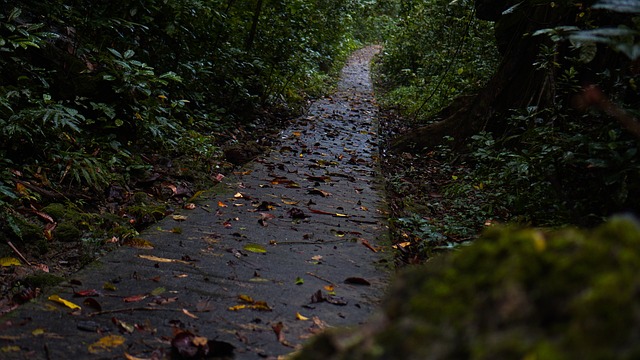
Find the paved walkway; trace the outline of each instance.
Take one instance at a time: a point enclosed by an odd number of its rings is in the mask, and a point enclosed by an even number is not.
[[[307,114],[282,133],[282,143],[223,181],[209,198],[200,202],[196,208],[166,219],[141,235],[141,240],[133,241],[76,274],[73,279],[37,300],[2,318],[0,326],[0,359],[27,359],[168,358],[177,352],[249,359],[273,358],[290,352],[312,335],[327,327],[359,324],[367,320],[386,288],[388,255],[379,251],[386,233],[386,218],[378,190],[375,110],[367,66],[376,48],[357,51],[346,66],[337,92],[314,103]],[[47,300],[52,294],[82,307],[72,311],[73,305]]]

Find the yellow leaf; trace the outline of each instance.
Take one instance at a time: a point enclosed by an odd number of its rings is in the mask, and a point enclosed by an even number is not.
[[[324,289],[329,292],[333,292],[335,289],[334,285],[326,285],[325,284]]]
[[[62,298],[57,295],[52,295],[48,297],[48,300],[56,302],[64,305],[68,307],[73,310],[81,309],[81,307],[69,301]]]
[[[9,345],[7,346],[2,346],[4,347],[0,348],[0,351],[4,353],[13,352],[17,352],[21,351],[20,347],[16,345]]]
[[[247,295],[243,294],[242,294],[238,296],[239,300],[249,303],[253,303],[256,301],[253,298]]]
[[[123,345],[125,342],[125,338],[119,335],[110,335],[103,337],[99,340],[88,347],[89,352],[94,354],[114,348]]]
[[[246,245],[242,248],[247,251],[257,253],[266,253],[267,251],[263,246],[258,244],[251,243]]]
[[[36,336],[41,335],[43,335],[45,332],[45,330],[41,328],[37,328],[32,331],[32,335]]]
[[[294,131],[293,134],[294,136],[299,137],[301,136],[301,132],[297,131]]]
[[[235,306],[229,307],[228,310],[233,311],[237,311],[243,309],[244,309],[248,306],[246,305],[237,305]]]
[[[0,266],[4,267],[13,266],[21,266],[21,262],[17,259],[12,257],[2,257],[4,258],[0,258]]]
[[[204,190],[199,190],[201,191],[197,191],[192,197],[187,200],[187,203],[191,203],[193,202],[205,192]]]
[[[183,260],[163,258],[151,255],[138,254],[137,256],[143,259],[164,263],[179,263],[188,264],[188,262]]]
[[[306,321],[310,319],[302,315],[298,312],[296,314],[296,318],[297,320]]]
[[[234,197],[235,198],[244,198],[244,195],[239,192],[235,194]]]
[[[227,207],[229,206],[224,203],[225,202],[219,201],[218,204],[219,207],[224,207],[222,208]]]

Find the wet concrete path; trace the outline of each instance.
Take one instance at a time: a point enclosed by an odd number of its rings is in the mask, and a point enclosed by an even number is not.
[[[191,354],[246,359],[274,358],[291,352],[312,335],[328,327],[360,324],[367,320],[385,290],[388,275],[387,256],[382,249],[386,232],[386,218],[378,189],[377,168],[376,110],[369,75],[369,62],[377,48],[366,48],[355,53],[346,66],[337,92],[314,103],[306,115],[296,120],[282,135],[282,143],[225,179],[206,200],[201,200],[194,209],[181,211],[159,223],[140,237],[89,266],[43,297],[4,317],[0,326],[0,358],[59,359],[137,358],[146,359],[172,358],[180,351],[188,358]],[[56,295],[72,304],[51,300],[50,295]]]

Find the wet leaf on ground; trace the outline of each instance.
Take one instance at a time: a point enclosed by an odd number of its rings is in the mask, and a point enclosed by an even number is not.
[[[105,351],[110,351],[114,348],[121,346],[126,342],[125,338],[119,335],[109,335],[103,337],[99,340],[88,347],[89,352],[95,354]]]
[[[73,310],[78,310],[82,308],[78,305],[74,303],[64,299],[57,295],[52,295],[48,297],[48,300],[61,304]]]
[[[252,243],[245,245],[243,248],[244,250],[255,253],[266,253],[267,251],[265,247],[259,244]]]
[[[363,285],[370,286],[371,284],[370,282],[363,278],[359,277],[349,277],[344,280],[344,283],[348,284],[359,285]]]

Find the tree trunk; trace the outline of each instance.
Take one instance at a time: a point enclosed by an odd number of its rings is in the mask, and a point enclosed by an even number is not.
[[[440,121],[414,129],[394,140],[391,145],[392,149],[401,152],[419,151],[442,144],[444,135],[453,137],[456,145],[464,144],[469,137],[483,130],[495,130],[502,128],[504,117],[493,117],[496,112],[512,108],[520,108],[526,106],[546,106],[553,101],[552,90],[547,72],[536,70],[534,64],[539,53],[540,44],[551,43],[547,36],[532,37],[531,34],[541,27],[553,27],[560,16],[558,11],[552,13],[547,5],[529,8],[524,7],[508,15],[502,15],[496,26],[496,35],[503,60],[494,74],[484,87],[474,96],[460,97],[434,117]]]
[[[260,16],[262,10],[263,0],[258,0],[253,15],[251,28],[248,36],[246,42],[245,47],[247,51],[251,50],[255,41],[256,34]]]

